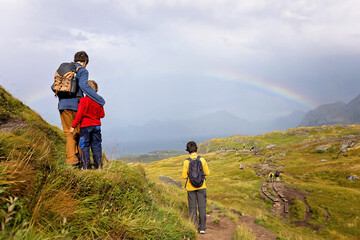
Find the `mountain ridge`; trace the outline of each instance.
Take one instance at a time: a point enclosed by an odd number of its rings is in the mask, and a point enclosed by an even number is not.
[[[308,111],[302,120],[299,126],[305,126],[303,127],[312,126],[330,125],[337,124],[360,124],[360,94],[354,98],[347,103],[341,102],[343,101],[338,101],[334,103],[326,104],[321,105],[316,108],[312,110]]]
[[[248,135],[252,135],[275,130],[284,130],[292,127],[296,127],[300,122],[305,113],[301,111],[294,111],[288,115],[277,118],[271,121],[252,121],[246,120],[226,111],[217,111],[190,119],[178,120],[166,120],[162,121],[153,119],[140,126],[131,125],[124,129],[112,129],[111,134],[104,135],[105,144],[109,152],[113,149],[114,136],[118,136],[118,139],[122,147],[122,154],[131,154],[144,153],[155,150],[182,150],[188,140],[204,141],[216,137],[224,137],[237,134]],[[136,151],[136,149],[144,149],[141,151]]]

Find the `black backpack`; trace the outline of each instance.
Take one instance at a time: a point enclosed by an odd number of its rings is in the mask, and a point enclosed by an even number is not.
[[[202,163],[200,160],[200,156],[196,156],[198,157],[194,160],[191,158],[190,157],[188,158],[189,162],[189,169],[188,178],[193,186],[196,187],[200,187],[203,185],[205,177],[204,175]]]

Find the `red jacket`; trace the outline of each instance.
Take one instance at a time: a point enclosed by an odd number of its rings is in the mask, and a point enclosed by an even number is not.
[[[100,118],[104,118],[105,114],[103,107],[90,98],[86,96],[86,97],[81,98],[79,104],[77,113],[74,121],[71,126],[75,129],[80,122],[80,127],[97,126],[101,126],[101,123]]]

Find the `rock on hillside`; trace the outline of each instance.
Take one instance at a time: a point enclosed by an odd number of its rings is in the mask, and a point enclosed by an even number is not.
[[[301,122],[299,126],[319,126],[323,125],[344,124],[360,124],[360,95],[346,104],[340,101],[332,104],[328,104],[322,105],[313,110],[309,111],[305,116]]]

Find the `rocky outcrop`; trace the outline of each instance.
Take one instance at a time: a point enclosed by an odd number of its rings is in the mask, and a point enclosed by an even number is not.
[[[266,148],[269,149],[275,148],[277,145],[275,144],[269,144],[271,145],[267,145]]]
[[[348,148],[351,148],[355,146],[357,142],[358,141],[345,141],[347,142],[343,142],[341,145],[340,150],[342,152],[346,152]]]
[[[360,179],[359,177],[355,176],[349,176],[348,175],[347,180],[352,181],[354,181]]]
[[[182,186],[181,181],[179,181],[167,176],[160,175],[159,178],[160,181],[168,185],[173,186],[178,188],[182,188]]]
[[[316,151],[325,151],[329,149],[330,147],[331,146],[323,145],[325,146],[320,146],[316,148]]]
[[[19,118],[10,118],[5,121],[0,121],[0,132],[6,132],[20,129],[24,129],[28,126],[27,125],[23,119]]]

